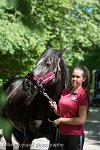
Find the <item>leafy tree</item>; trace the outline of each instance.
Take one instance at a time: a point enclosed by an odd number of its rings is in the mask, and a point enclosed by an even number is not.
[[[33,68],[36,61],[39,56],[43,51],[48,41],[52,44],[54,48],[61,49],[68,47],[64,55],[65,59],[67,62],[69,67],[73,68],[75,64],[76,65],[86,61],[86,65],[88,65],[88,62],[85,57],[89,57],[89,54],[93,53],[95,54],[99,50],[100,40],[100,7],[99,0],[85,0],[87,1],[81,0],[71,0],[73,1],[65,0],[54,0],[56,1],[50,0],[2,0],[0,3],[0,77],[1,81],[5,81],[7,79],[17,76],[23,76]]]
[[[1,129],[3,129],[3,134],[5,134],[6,137],[9,137],[9,135],[12,130],[12,126],[9,122],[4,116],[3,114],[3,110],[5,106],[5,95],[2,89],[0,88],[0,130],[2,131]],[[0,136],[1,138],[2,134],[0,131]]]

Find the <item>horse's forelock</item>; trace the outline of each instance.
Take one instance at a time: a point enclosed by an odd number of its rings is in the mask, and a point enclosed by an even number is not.
[[[36,64],[38,65],[39,64],[43,62],[45,60],[43,59],[47,59],[46,58],[51,56],[51,58],[56,58],[57,58],[58,54],[57,56],[58,53],[57,50],[52,49],[50,48],[51,49],[46,49],[41,55]],[[55,56],[56,56],[57,57],[55,57]]]
[[[37,65],[38,65],[44,61],[44,58],[42,58],[38,60],[36,64]]]

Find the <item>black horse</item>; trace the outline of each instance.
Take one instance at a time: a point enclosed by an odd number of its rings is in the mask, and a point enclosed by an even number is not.
[[[7,117],[13,126],[14,127],[12,132],[16,139],[19,143],[19,149],[22,150],[29,150],[32,140],[37,138],[44,137],[48,138],[50,141],[51,146],[54,142],[56,129],[52,123],[47,120],[53,120],[58,117],[54,114],[54,113],[49,104],[49,100],[53,100],[57,102],[58,103],[62,89],[66,88],[68,73],[67,67],[62,56],[63,52],[59,50],[55,50],[48,46],[46,50],[43,53],[37,62],[36,65],[35,69],[24,78],[19,78],[13,79],[9,81],[4,85],[4,89],[6,93],[6,101],[7,101],[5,109],[5,113]],[[9,136],[9,140],[6,136],[5,139],[7,143],[6,149],[8,150],[12,150],[13,148],[12,142],[11,140],[11,136]],[[54,150],[53,146],[49,148]]]

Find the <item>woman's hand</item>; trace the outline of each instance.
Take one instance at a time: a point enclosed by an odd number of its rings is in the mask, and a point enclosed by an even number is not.
[[[50,105],[50,107],[54,110],[55,114],[59,116],[60,115],[58,106],[57,105],[55,101],[49,101]]]
[[[54,119],[53,123],[55,127],[59,125],[62,121],[62,120],[63,119],[59,118],[55,120]]]
[[[49,101],[50,105],[51,108],[55,110],[57,110],[57,105],[55,101]]]

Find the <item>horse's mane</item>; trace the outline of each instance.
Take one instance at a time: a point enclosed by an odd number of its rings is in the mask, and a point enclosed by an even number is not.
[[[65,81],[63,87],[66,88],[67,88],[68,83],[69,79],[69,71],[67,66],[63,58],[61,58],[60,63],[61,61],[61,65],[60,65],[62,73],[62,84],[64,80]]]

